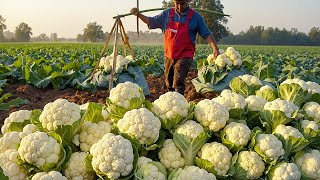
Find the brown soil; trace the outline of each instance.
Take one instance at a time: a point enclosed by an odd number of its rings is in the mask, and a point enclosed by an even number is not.
[[[18,107],[10,109],[10,111],[0,111],[0,127],[2,126],[5,118],[9,116],[10,113],[19,110],[24,110],[43,109],[44,105],[57,99],[58,98],[62,98],[67,99],[71,102],[79,104],[84,104],[87,102],[94,102],[105,103],[105,99],[109,96],[108,90],[99,90],[94,94],[87,91],[82,91],[70,88],[62,90],[56,90],[49,88],[41,89],[28,85],[14,84],[3,89],[3,93],[11,93],[13,98],[19,97],[23,99],[27,99],[29,102],[28,104]],[[193,101],[198,102],[203,99],[211,99],[218,94],[210,93],[201,94],[197,93],[191,81],[191,80],[197,76],[197,70],[191,70],[188,74],[186,81],[186,87],[185,96],[188,101]],[[166,92],[165,82],[163,76],[155,77],[148,75],[146,77],[150,91],[150,95],[146,97],[149,101],[153,101]]]

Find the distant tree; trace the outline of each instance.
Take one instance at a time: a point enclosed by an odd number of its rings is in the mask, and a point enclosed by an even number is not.
[[[82,34],[78,34],[76,39],[78,43],[79,42],[84,42],[84,36]]]
[[[30,35],[32,35],[32,31],[31,33],[32,28],[27,25],[29,24],[27,24],[23,22],[19,24],[16,28],[15,33],[15,37],[16,41],[21,42],[29,42],[31,37]]]
[[[43,33],[41,34],[36,38],[40,41],[48,41],[49,39],[49,38],[45,33]]]
[[[6,40],[3,34],[3,31],[7,28],[5,24],[4,24],[6,20],[7,19],[4,19],[0,14],[0,42],[2,42],[6,41]]]
[[[85,40],[86,39],[87,39],[92,42],[97,42],[97,40],[102,39],[104,39],[104,34],[102,30],[102,26],[97,24],[97,22],[95,22],[87,24],[87,27],[83,30],[84,32],[83,36]]]
[[[218,41],[222,38],[227,36],[228,34],[228,28],[224,25],[229,21],[226,17],[219,15],[208,13],[198,12],[201,14],[205,21],[209,29],[211,30],[214,37],[216,41]],[[191,0],[190,5],[191,7],[196,8],[204,9],[218,12],[223,13],[224,6],[221,4],[220,0]],[[162,2],[164,7],[171,7],[174,5],[174,1],[170,0],[169,2]],[[205,42],[200,38],[198,38],[198,42]]]
[[[58,42],[58,38],[57,33],[51,33],[50,38],[51,40],[56,42],[57,40]]]
[[[308,34],[309,38],[312,42],[314,45],[319,45],[320,43],[320,28],[318,27],[315,27],[311,28]]]

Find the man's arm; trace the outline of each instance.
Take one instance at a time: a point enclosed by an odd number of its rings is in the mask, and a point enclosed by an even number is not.
[[[215,40],[212,34],[210,35],[205,39],[212,49],[213,49],[214,53],[214,58],[216,58],[219,54],[219,49]]]
[[[144,15],[139,13],[137,8],[132,8],[130,12],[131,14],[136,16],[140,19],[145,23],[148,25],[149,25],[149,19],[146,15],[145,17]]]

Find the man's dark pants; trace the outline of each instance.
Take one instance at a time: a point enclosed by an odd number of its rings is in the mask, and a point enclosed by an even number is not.
[[[176,60],[165,57],[164,68],[164,74],[166,85],[168,89],[168,91],[174,91],[178,92],[183,95],[184,95],[185,87],[185,80],[187,76],[192,60],[191,58],[186,58],[178,59]]]

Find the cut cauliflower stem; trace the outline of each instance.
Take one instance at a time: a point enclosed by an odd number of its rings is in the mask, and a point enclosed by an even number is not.
[[[314,102],[308,102],[304,105],[303,110],[308,119],[313,120],[317,122],[320,121],[320,105],[318,103]]]
[[[10,133],[5,133],[0,139],[0,154],[6,151],[7,150],[12,149],[17,150],[19,146],[20,142],[20,135],[19,137],[20,133],[18,132],[8,132]]]
[[[259,134],[256,140],[257,142],[256,146],[260,148],[263,154],[260,154],[262,157],[263,155],[272,160],[276,160],[280,157],[284,155],[285,152],[282,146],[282,143],[275,135],[271,134]]]
[[[95,173],[86,168],[86,163],[85,159],[87,154],[84,152],[76,152],[72,154],[66,165],[66,169],[64,171],[64,175],[65,175],[67,179],[74,180],[81,180],[79,179],[88,180],[94,180],[95,178]]]
[[[166,93],[161,95],[158,99],[153,102],[153,106],[151,110],[156,116],[160,118],[161,121],[168,120],[168,122],[173,124],[167,125],[170,127],[162,127],[168,129],[172,128],[183,120],[183,118],[187,117],[190,106],[184,96],[177,92],[168,92]],[[177,122],[173,122],[173,119],[177,117],[177,116],[181,117],[177,119]]]
[[[29,120],[31,117],[32,111],[26,110],[18,110],[20,111],[13,112],[4,120],[4,124],[1,128],[1,131],[3,134],[8,132],[10,124],[13,122],[24,122],[25,120]]]
[[[72,103],[65,99],[58,99],[53,102],[46,104],[39,118],[40,122],[42,123],[42,127],[50,131],[55,131],[58,127],[58,126],[71,125],[76,121],[77,121],[81,118],[79,105]]]
[[[213,101],[225,106],[228,110],[233,109],[244,109],[247,104],[244,97],[239,94],[229,91],[231,90],[226,89],[221,92],[221,94],[217,97],[212,99]]]
[[[250,139],[251,131],[248,126],[242,123],[232,122],[225,126],[223,131],[225,132],[225,138],[237,146],[243,146],[247,145],[247,144]]]
[[[199,102],[195,107],[194,112],[195,119],[204,127],[206,127],[215,132],[223,128],[226,124],[229,118],[229,113],[226,107],[218,103],[211,100],[205,99]]]
[[[281,162],[283,163],[278,163],[278,164],[271,168],[271,170],[268,174],[269,179],[272,180],[300,180],[301,176],[301,173],[300,173],[298,168],[296,164],[292,163],[291,163]]]
[[[137,84],[128,81],[124,83],[119,83],[116,87],[111,89],[109,98],[111,101],[113,103],[117,105],[126,108],[124,109],[129,109],[130,107],[130,100],[134,98],[139,98],[143,97],[144,100],[144,95],[141,89]]]
[[[248,109],[254,111],[262,111],[264,108],[264,106],[268,101],[261,97],[253,95],[249,96],[244,100],[246,101],[248,105]]]
[[[300,171],[304,173],[308,178],[313,179],[320,179],[320,151],[318,150],[313,149],[308,152],[305,152],[302,156],[298,157],[295,161],[296,165],[299,167]]]
[[[218,175],[226,175],[229,169],[230,168],[232,155],[227,147],[220,143],[216,142],[211,142],[213,143],[207,143],[202,146],[200,151],[198,153],[199,158],[210,161],[214,167],[214,168]]]
[[[166,139],[163,145],[158,154],[160,161],[169,171],[171,171],[180,167],[183,167],[185,163],[185,161],[180,151],[176,146],[172,139]]]
[[[138,158],[137,169],[136,176],[139,176],[138,180],[140,178],[148,180],[166,180],[166,170],[164,166],[161,163],[157,162],[154,162],[150,159],[143,156]],[[162,169],[165,172],[161,172]],[[155,163],[156,163],[158,164],[156,165]]]
[[[52,137],[43,132],[34,132],[36,133],[29,134],[23,138],[21,140],[20,147],[19,145],[18,151],[20,156],[23,161],[27,162],[36,166],[41,170],[43,166],[47,164],[54,164],[58,163],[60,154],[61,153],[60,144]]]
[[[11,180],[24,180],[26,179],[28,175],[28,171],[21,166],[20,167],[17,163],[18,151],[13,149],[11,149],[1,153],[0,154],[0,167],[2,168],[4,175],[8,177]]]
[[[238,77],[241,78],[248,86],[255,85],[262,85],[261,81],[256,77],[251,75],[245,74],[246,75],[242,75]]]
[[[59,172],[57,171],[51,171],[49,172],[41,172],[37,173],[33,176],[31,180],[66,180],[68,179]]]
[[[180,168],[174,172],[173,172],[174,174],[172,180],[216,180],[215,174],[209,173],[207,171],[196,166],[188,166],[184,168]]]
[[[177,127],[175,131],[176,133],[181,134],[187,136],[191,138],[195,138],[199,136],[200,134],[204,132],[204,128],[199,124],[192,120],[189,120],[185,122]]]
[[[79,136],[80,146],[81,151],[85,152],[89,152],[92,145],[99,141],[105,134],[110,133],[112,127],[107,122],[101,121],[97,123],[93,123],[88,121],[85,121],[82,126],[80,132]]]
[[[286,100],[276,99],[276,100],[269,102],[267,102],[264,107],[264,110],[270,110],[270,111],[274,110],[278,110],[284,113],[285,113],[286,117],[291,118],[293,113],[299,108],[291,102],[285,101]]]
[[[161,122],[158,118],[154,116],[154,114],[147,109],[145,108],[142,108],[138,109],[134,109],[125,113],[123,117],[123,118],[118,121],[117,126],[119,129],[120,133],[125,133],[137,140],[142,144],[150,145],[154,143],[158,140],[159,136],[159,132],[161,128]]]
[[[291,136],[295,138],[303,138],[303,136],[299,131],[299,130],[293,127],[289,126],[282,125],[278,125],[275,130],[274,133],[279,134],[286,140],[289,140]]]
[[[263,175],[263,173],[265,169],[265,164],[262,159],[256,152],[252,151],[241,151],[239,154],[237,161],[238,162],[240,167],[244,169],[247,173],[247,178],[250,179],[256,179]]]
[[[117,179],[121,176],[128,176],[133,169],[133,162],[134,158],[133,149],[130,141],[126,139],[119,135],[115,135],[111,133],[107,133],[100,140],[91,147],[90,152],[92,156],[92,166],[95,171],[99,174],[104,174],[110,179]]]

